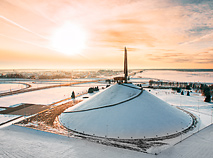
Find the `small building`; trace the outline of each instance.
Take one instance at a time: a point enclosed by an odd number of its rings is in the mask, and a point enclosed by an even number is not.
[[[114,77],[114,81],[119,83],[123,83],[124,80],[125,82],[125,77]]]

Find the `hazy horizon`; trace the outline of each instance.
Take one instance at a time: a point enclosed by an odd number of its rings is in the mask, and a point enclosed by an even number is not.
[[[18,68],[16,69],[0,69],[0,73],[2,71],[95,71],[102,70],[109,71],[107,70],[112,71],[123,71],[123,68],[119,69],[107,68],[90,68],[74,69],[54,69],[56,68],[48,69],[44,69],[46,68],[40,69],[26,69],[28,68],[22,69],[18,69]],[[145,71],[151,70],[149,71],[162,71],[160,70],[165,71],[179,71],[194,72],[192,71],[197,72],[212,72],[213,70],[213,69],[171,69],[161,68],[163,69],[159,68],[160,69],[155,68],[151,69],[136,68],[134,69],[127,69],[130,71],[134,71],[138,70]]]

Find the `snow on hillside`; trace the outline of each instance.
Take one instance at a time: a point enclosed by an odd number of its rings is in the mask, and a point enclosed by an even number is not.
[[[137,89],[132,89],[128,91],[127,92],[126,87],[118,84],[111,86],[107,88],[107,89],[102,92],[92,96],[89,100],[86,100],[82,102],[77,105],[66,110],[66,111],[79,110],[83,110],[88,109],[95,108],[108,105],[117,103],[127,99],[136,95],[139,93],[140,93],[139,87],[132,85],[135,87],[137,87]]]
[[[203,128],[209,125],[213,122],[213,112],[212,107],[213,109],[213,103],[204,102],[204,98],[206,98],[199,93],[192,92],[191,91],[190,96],[184,95],[182,95],[179,93],[170,89],[147,89],[152,94],[159,98],[172,105],[180,107],[190,112],[195,115],[199,120],[200,118],[199,124],[199,128]]]
[[[67,113],[63,113],[60,117],[61,122],[67,127],[77,131],[83,133],[105,137],[106,136],[112,138],[125,138],[125,139],[150,137],[163,136],[169,134],[173,134],[181,131],[191,125],[192,119],[189,115],[168,104],[154,96],[146,91],[144,91],[141,95],[131,100],[112,107],[104,108],[100,109],[81,112]],[[77,109],[79,110],[81,105],[84,110],[88,105],[99,105],[103,102],[107,103],[107,101],[112,104],[111,98],[115,100],[118,99],[127,99],[126,93],[132,93],[139,90],[120,85],[114,85],[114,86],[95,96],[86,102],[80,104],[69,109],[74,111]],[[114,95],[118,91],[119,91],[118,95]],[[98,97],[101,96],[101,99]]]

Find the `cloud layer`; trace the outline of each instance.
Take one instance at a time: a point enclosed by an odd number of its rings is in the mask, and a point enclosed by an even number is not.
[[[65,23],[70,22],[80,25],[86,30],[88,36],[87,47],[80,56],[74,56],[68,57],[70,62],[83,67],[89,65],[92,67],[109,66],[118,68],[122,67],[121,63],[123,52],[122,48],[126,45],[129,50],[131,68],[213,68],[212,56],[213,56],[212,48],[213,42],[213,2],[208,0],[203,1],[181,0],[183,1],[165,0],[155,0],[151,1],[145,0],[105,0],[101,1],[95,0],[75,0],[71,1],[67,0],[30,0],[0,0],[0,43],[1,41],[0,50],[1,60],[6,63],[4,67],[8,66],[13,57],[6,58],[5,52],[12,52],[17,55],[21,52],[30,56],[37,56],[35,63],[41,61],[45,61],[47,56],[52,56],[47,63],[63,63],[63,57],[58,61],[58,57],[63,55],[59,52],[54,51],[49,44],[53,33]],[[72,67],[74,64],[66,64],[67,67]],[[23,67],[27,65],[23,63]],[[109,63],[105,65],[102,63]]]

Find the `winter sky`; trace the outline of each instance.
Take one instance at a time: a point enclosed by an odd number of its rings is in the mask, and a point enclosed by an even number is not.
[[[14,68],[122,68],[123,60],[123,52],[125,45],[128,50],[129,68],[213,68],[213,0],[44,0],[0,0],[0,69]]]

